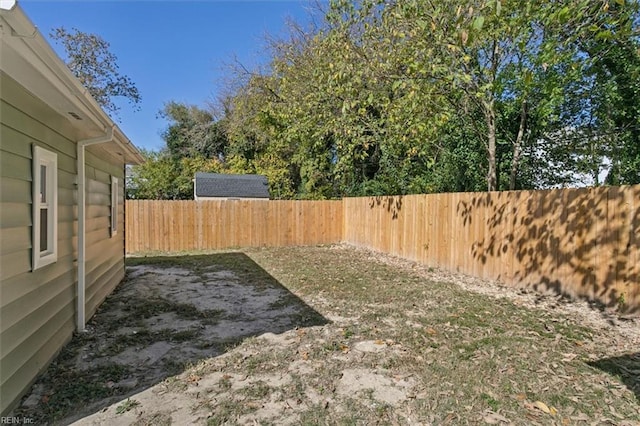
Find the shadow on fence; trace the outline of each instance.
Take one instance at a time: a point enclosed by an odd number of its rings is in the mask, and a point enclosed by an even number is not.
[[[637,197],[638,189],[633,187],[621,188],[610,187],[573,190],[527,191],[515,193],[483,194],[472,197],[470,202],[460,201],[456,209],[464,227],[470,227],[477,215],[477,210],[485,210],[487,236],[474,242],[471,252],[474,259],[485,265],[491,258],[509,258],[504,261],[512,266],[505,268],[495,278],[509,282],[526,284],[538,291],[549,291],[568,296],[599,300],[607,306],[630,312],[640,311],[640,276],[636,259],[640,232],[640,209],[629,208]]]
[[[543,293],[547,292],[591,301],[595,306],[632,314],[640,312],[640,185],[634,186],[479,193],[464,193],[348,198],[344,200],[344,241],[427,264],[484,278],[497,280],[507,285],[530,288]]]

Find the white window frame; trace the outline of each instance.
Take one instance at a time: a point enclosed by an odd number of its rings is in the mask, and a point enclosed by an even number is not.
[[[111,237],[116,236],[118,229],[118,211],[119,197],[118,178],[111,175],[111,220],[110,227]]]
[[[58,214],[57,154],[34,144],[33,148],[32,195],[32,270],[57,262],[58,246],[57,242],[58,232],[57,220]],[[41,248],[42,210],[46,210],[46,248]],[[44,166],[45,172],[43,176],[42,170]]]

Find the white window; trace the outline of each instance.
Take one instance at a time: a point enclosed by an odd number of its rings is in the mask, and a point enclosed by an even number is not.
[[[32,268],[34,270],[57,261],[57,211],[58,207],[57,196],[57,154],[34,145],[33,152],[33,170],[32,175],[33,179],[32,186],[33,191],[32,198],[32,221],[33,225],[32,244],[33,259]]]
[[[117,233],[118,221],[118,204],[119,200],[118,191],[118,178],[111,176],[111,236],[113,236]]]

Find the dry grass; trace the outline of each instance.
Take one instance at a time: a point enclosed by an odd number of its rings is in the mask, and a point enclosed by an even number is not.
[[[616,326],[583,321],[579,314],[565,315],[558,305],[566,302],[527,304],[515,297],[500,297],[468,291],[451,281],[434,281],[432,271],[406,262],[342,246],[317,247],[245,250],[245,254],[292,294],[268,305],[266,309],[287,309],[298,298],[313,309],[299,312],[300,319],[287,313],[293,327],[283,333],[245,337],[222,355],[203,359],[145,392],[129,396],[140,404],[123,414],[115,414],[118,403],[86,422],[109,419],[123,423],[151,424],[156,419],[185,423],[184,410],[172,412],[171,403],[189,407],[190,422],[208,424],[484,424],[640,424],[640,338],[622,338]],[[327,324],[305,327],[305,316],[314,311],[331,321]],[[189,260],[184,265],[197,272],[208,266]],[[179,310],[195,320],[199,315],[182,306]],[[247,271],[252,282],[262,278],[254,271]],[[225,318],[225,313],[217,313],[215,318]]]
[[[316,310],[328,317],[348,317],[334,323],[335,331],[322,345],[317,343],[326,330],[311,330],[300,342],[301,347],[309,346],[310,357],[320,361],[333,358],[330,353],[347,352],[342,359],[326,363],[325,371],[339,371],[357,366],[383,370],[392,377],[410,377],[415,380],[412,396],[397,407],[372,410],[366,403],[355,404],[348,414],[365,423],[378,421],[403,423],[409,419],[432,423],[473,423],[485,421],[528,423],[533,422],[567,424],[583,421],[620,424],[629,421],[632,425],[640,420],[640,353],[619,352],[615,331],[594,329],[580,324],[580,318],[559,314],[550,309],[537,309],[523,306],[515,301],[466,291],[451,282],[433,282],[424,280],[424,269],[406,262],[395,262],[364,251],[337,246],[326,248],[261,250],[250,253],[253,259]],[[371,339],[385,342],[386,350],[364,356],[350,356],[350,349],[360,341]],[[337,411],[332,420],[342,420]]]

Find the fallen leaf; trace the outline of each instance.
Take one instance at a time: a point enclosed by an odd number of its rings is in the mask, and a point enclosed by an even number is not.
[[[613,406],[610,405],[609,408],[610,411],[613,416],[621,420],[624,420],[625,418],[625,417],[618,413]]]
[[[535,401],[533,404],[534,406],[542,411],[547,414],[554,416],[557,414],[557,410],[553,407],[550,407],[541,401]]]
[[[263,404],[259,402],[249,401],[250,402],[245,402],[245,406],[251,409],[258,409],[263,407]]]
[[[511,423],[510,420],[503,416],[497,413],[487,410],[487,412],[483,415],[483,419],[486,423],[490,424]]]
[[[545,403],[541,401],[537,401],[533,403],[533,406],[543,411],[548,414],[551,412]]]

